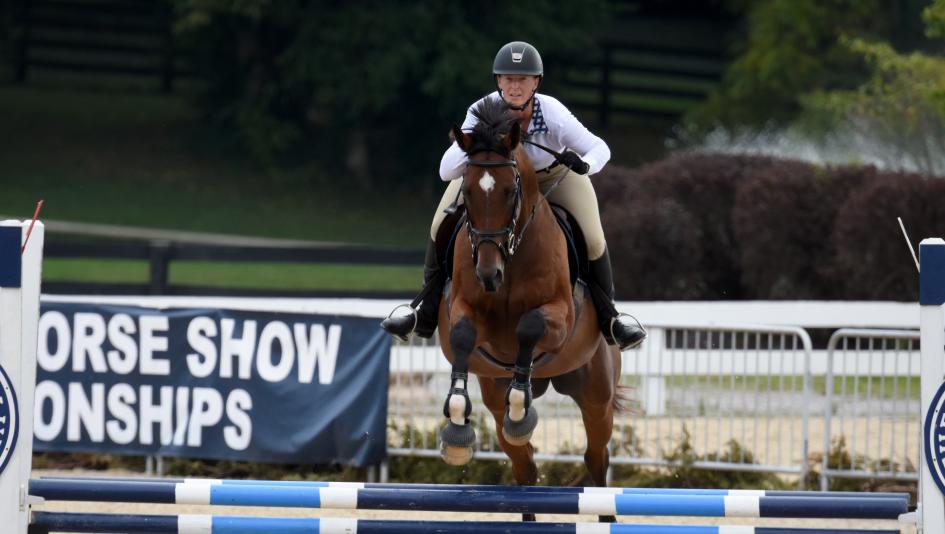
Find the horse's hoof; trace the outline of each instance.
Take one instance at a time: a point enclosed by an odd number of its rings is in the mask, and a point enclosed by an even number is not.
[[[473,451],[471,447],[463,447],[451,446],[443,443],[441,447],[441,456],[446,464],[457,466],[461,466],[469,463],[473,455]]]
[[[447,424],[441,431],[441,455],[446,462],[451,465],[464,465],[470,461],[472,457],[472,446],[475,442],[476,438],[475,431],[471,424],[458,425],[449,420]]]
[[[502,432],[503,436],[508,443],[515,446],[523,446],[528,443],[538,423],[538,417],[537,410],[531,405],[526,411],[524,417],[519,421],[512,421],[507,411],[504,418]]]

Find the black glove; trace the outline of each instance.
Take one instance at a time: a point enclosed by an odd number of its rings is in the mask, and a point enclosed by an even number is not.
[[[559,158],[559,162],[567,167],[576,173],[583,175],[587,174],[589,170],[589,164],[582,160],[580,156],[574,152],[569,150],[564,151]]]

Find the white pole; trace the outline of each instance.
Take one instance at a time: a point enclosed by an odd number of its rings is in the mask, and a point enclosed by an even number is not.
[[[0,437],[4,446],[0,452],[0,515],[5,532],[10,526],[12,532],[25,534],[28,528],[29,514],[27,486],[30,475],[32,450],[33,398],[36,371],[35,364],[39,310],[40,281],[44,228],[40,221],[35,223],[25,250],[21,255],[21,248],[29,227],[29,221],[1,221],[0,226],[0,366],[4,372],[0,379],[3,384],[0,393],[0,413],[5,414],[0,420]]]
[[[936,237],[922,240],[919,247],[920,271],[920,291],[921,401],[922,416],[920,422],[923,448],[919,464],[921,473],[918,498],[918,533],[933,534],[945,533],[945,501],[925,461],[925,448],[929,446],[926,440],[925,423],[933,399],[945,376],[945,317],[942,306],[945,301],[945,240]]]

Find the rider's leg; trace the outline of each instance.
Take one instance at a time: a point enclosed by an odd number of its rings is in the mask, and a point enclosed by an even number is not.
[[[432,336],[436,329],[438,318],[439,306],[446,277],[441,268],[437,257],[435,241],[439,228],[446,216],[445,209],[455,201],[462,204],[462,197],[458,193],[462,185],[462,180],[454,180],[448,186],[441,200],[436,212],[431,226],[430,239],[427,246],[424,269],[424,285],[422,292],[426,293],[419,305],[415,310],[415,314],[396,317],[389,317],[381,323],[382,329],[404,341],[412,331],[421,337],[428,338]]]
[[[601,223],[597,199],[590,178],[564,168],[552,170],[551,176],[546,177],[539,175],[542,190],[546,189],[563,173],[568,173],[548,196],[548,200],[564,207],[576,219],[585,238],[592,279],[591,284],[591,294],[598,314],[600,327],[605,338],[609,343],[618,345],[623,350],[637,346],[645,339],[646,333],[635,321],[623,320],[627,316],[621,316],[614,305],[614,289],[612,268]]]

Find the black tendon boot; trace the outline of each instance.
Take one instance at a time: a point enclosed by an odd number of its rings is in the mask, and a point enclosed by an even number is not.
[[[613,302],[614,296],[614,287],[611,263],[607,248],[599,259],[590,261],[590,273],[593,279],[590,285],[592,298],[599,318],[600,330],[609,344],[616,344],[622,351],[638,346],[646,337],[646,333],[638,322],[630,316],[619,314]]]
[[[409,306],[413,312],[409,315],[394,317],[389,317],[382,321],[381,326],[384,330],[404,341],[411,332],[423,338],[430,338],[436,330],[438,319],[438,312],[445,281],[445,276],[437,261],[435,243],[431,239],[427,246],[424,270],[424,286],[417,298]]]

